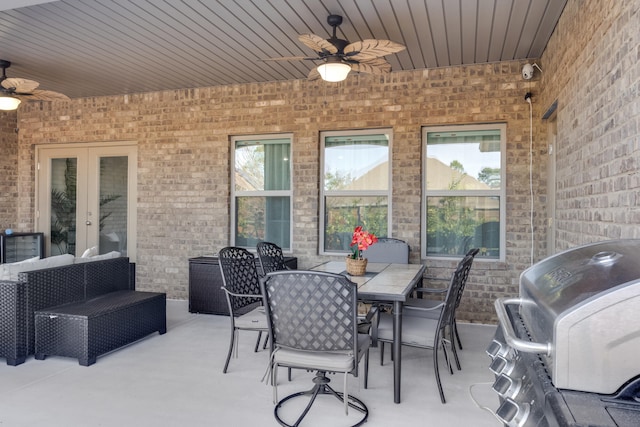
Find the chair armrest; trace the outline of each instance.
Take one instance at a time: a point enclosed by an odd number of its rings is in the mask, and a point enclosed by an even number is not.
[[[432,288],[420,287],[416,287],[418,288],[414,288],[414,291],[418,293],[446,293],[448,289],[446,288]]]
[[[366,315],[364,320],[370,322],[372,322],[374,318],[377,318],[378,314],[379,311],[377,306],[375,305],[373,305],[369,310]]]
[[[440,315],[441,310],[445,303],[443,302],[432,307],[426,308],[427,307],[409,306],[405,305],[403,313],[404,316],[420,317],[432,319],[437,319]]]
[[[235,297],[246,298],[258,298],[262,299],[264,297],[260,294],[240,294],[234,293],[222,286],[221,289],[226,293],[230,295]]]

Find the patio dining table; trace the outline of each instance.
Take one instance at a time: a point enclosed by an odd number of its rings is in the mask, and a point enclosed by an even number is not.
[[[311,270],[342,274],[358,285],[358,298],[363,301],[372,302],[386,302],[393,303],[393,353],[394,375],[394,403],[401,403],[401,369],[402,317],[403,305],[414,288],[421,285],[426,266],[421,264],[370,263],[368,263],[365,275],[361,276],[351,276],[346,271],[346,263],[342,261],[330,261],[312,268]]]

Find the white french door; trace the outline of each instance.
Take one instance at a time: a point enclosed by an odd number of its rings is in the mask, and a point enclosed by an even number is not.
[[[136,235],[136,188],[137,148],[135,143],[97,144],[74,144],[50,146],[40,146],[36,148],[37,175],[36,228],[46,234],[46,254],[53,255],[68,253],[81,256],[87,248],[96,247],[99,254],[116,250],[135,261]]]

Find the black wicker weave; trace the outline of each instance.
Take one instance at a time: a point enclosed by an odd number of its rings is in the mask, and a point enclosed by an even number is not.
[[[166,295],[162,293],[145,292],[124,290],[111,292],[89,300],[67,304],[35,312],[35,358],[41,360],[50,355],[78,358],[80,365],[88,366],[96,362],[97,357],[138,340],[156,331],[163,335],[166,331]]]
[[[108,292],[119,290],[133,290],[135,286],[135,266],[125,257],[88,262],[20,273],[17,281],[0,282],[0,357],[5,357],[8,365],[15,365],[23,363],[28,355],[34,354],[35,344],[34,312],[45,308],[86,299],[88,295],[92,297]]]
[[[23,363],[27,357],[26,300],[26,284],[22,282],[0,282],[0,356],[5,358],[8,365],[14,366]]]

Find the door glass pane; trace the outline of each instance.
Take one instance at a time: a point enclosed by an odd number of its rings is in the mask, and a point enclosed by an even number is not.
[[[100,157],[99,217],[99,253],[102,254],[118,250],[123,256],[127,256],[127,220],[128,214],[127,210],[128,168],[128,156],[118,157]]]
[[[51,255],[56,255],[69,253],[75,255],[76,239],[76,212],[77,196],[76,192],[77,174],[77,158],[57,158],[51,160],[51,204],[50,208],[51,216],[51,228],[49,233],[50,239],[50,247]]]

